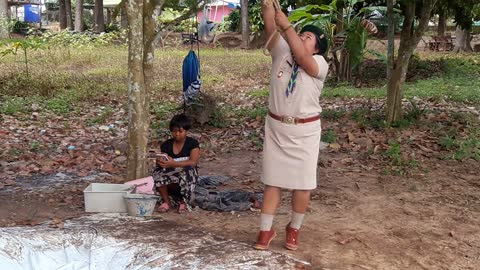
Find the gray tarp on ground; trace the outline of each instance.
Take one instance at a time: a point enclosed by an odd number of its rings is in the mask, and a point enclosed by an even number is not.
[[[215,175],[204,175],[199,177],[197,185],[194,191],[194,204],[205,210],[214,211],[245,211],[249,210],[253,207],[252,198],[255,197],[260,203],[262,200],[262,193],[255,193],[237,189],[231,190],[217,190],[216,188],[221,185],[230,180],[231,178],[227,176]]]
[[[199,269],[203,270],[214,269],[295,269],[298,261],[284,254],[268,251],[254,251],[249,244],[221,238],[195,229],[159,219],[153,219],[145,221],[119,214],[100,214],[80,218],[67,222],[64,229],[51,228],[46,225],[31,227],[0,228],[0,269],[17,270],[106,270],[143,269]]]

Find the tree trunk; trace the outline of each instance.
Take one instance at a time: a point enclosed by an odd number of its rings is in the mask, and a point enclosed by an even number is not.
[[[66,17],[67,28],[68,30],[72,30],[74,29],[73,20],[72,11],[71,0],[65,0],[65,7],[66,13],[65,11]]]
[[[112,10],[109,8],[107,8],[106,11],[106,24],[107,26],[111,24],[112,22],[111,23],[112,17]]]
[[[340,81],[339,77],[340,67],[340,61],[339,61],[337,52],[336,51],[331,53],[333,60],[335,71],[335,73],[337,81]]]
[[[66,7],[66,0],[59,0],[59,19],[60,29],[66,29],[67,27]]]
[[[344,21],[343,15],[344,9],[339,7],[336,20],[336,26],[335,30],[337,34],[343,31],[343,19]]]
[[[9,30],[6,23],[8,20],[8,0],[0,0],[0,39],[5,39],[9,37]]]
[[[144,15],[143,24],[144,32],[143,30],[144,53],[143,59],[146,93],[146,101],[145,112],[148,116],[150,111],[149,106],[149,95],[152,88],[153,78],[154,49],[154,42],[156,34],[155,29],[156,25],[154,13],[155,9],[155,0],[144,0],[143,17]],[[150,123],[149,118],[150,117],[146,117],[148,122],[146,126],[148,132]],[[146,145],[145,146],[145,153],[147,152]]]
[[[249,15],[248,10],[248,0],[241,0],[241,20],[242,44],[242,48],[246,49],[249,48],[250,38],[249,19],[248,20]]]
[[[126,9],[125,4],[121,9],[120,22],[121,28],[127,28],[128,26],[128,18]]]
[[[153,16],[154,4],[149,0],[129,0],[126,7],[129,25],[128,83],[129,100],[128,104],[129,118],[129,123],[127,139],[129,144],[127,166],[127,180],[135,179],[145,177],[148,172],[147,154],[148,134],[150,122],[149,103],[149,91],[152,81],[154,53],[153,42],[155,35],[155,22]]]
[[[387,120],[390,124],[403,118],[402,109],[402,99],[403,97],[402,86],[405,81],[408,65],[413,52],[421,39],[428,25],[429,20],[431,16],[431,12],[435,4],[436,0],[426,0],[422,2],[420,13],[419,11],[420,17],[418,19],[418,26],[414,27],[414,23],[416,11],[415,9],[416,5],[415,1],[406,2],[404,8],[404,18],[398,53],[394,68],[391,72],[391,77],[388,83],[387,96]]]
[[[459,26],[456,27],[455,38],[455,46],[453,50],[455,52],[473,52],[473,50],[471,44],[471,40],[470,31],[463,29]]]
[[[445,36],[446,28],[446,20],[447,18],[445,12],[441,7],[438,16],[439,14],[438,26],[437,31],[437,35],[439,36]]]
[[[337,77],[337,81],[348,81],[351,77],[349,73],[350,68],[348,51],[346,49],[342,49],[339,51],[339,55],[337,59],[336,55],[334,58],[336,62],[335,62]],[[343,31],[344,25],[343,21],[344,19],[343,15],[344,11],[344,7],[338,9],[336,26],[335,29],[336,34],[340,33]]]
[[[392,123],[402,118],[403,117],[402,112],[402,103],[401,103],[403,92],[402,94],[401,69],[397,68],[390,72],[391,76],[388,82],[387,99],[387,118],[388,122]]]
[[[249,48],[255,49],[259,49],[263,47],[264,46],[266,42],[265,31],[260,31],[256,33],[255,32],[253,38],[249,45]]]
[[[148,140],[148,124],[149,116],[147,106],[148,106],[143,61],[144,55],[143,30],[143,6],[144,4],[142,0],[129,0],[127,4],[127,12],[129,24],[128,75],[128,102],[129,122],[127,138],[129,147],[128,151],[127,168],[127,180],[131,180],[144,177],[147,171],[146,154],[147,154],[146,147]]]
[[[76,5],[75,10],[75,31],[79,32],[83,32],[83,0],[76,0],[75,5]]]
[[[388,42],[387,49],[387,79],[390,80],[392,71],[393,71],[394,67],[394,36],[395,32],[394,17],[394,10],[393,8],[395,0],[387,0],[387,19],[388,23],[387,38]]]
[[[351,79],[351,67],[349,59],[350,59],[350,56],[347,49],[341,49],[340,52],[339,69],[337,75],[337,80],[340,81],[350,81]]]
[[[100,33],[105,31],[104,13],[103,10],[103,0],[95,0],[94,15],[95,24],[94,29],[95,32]]]

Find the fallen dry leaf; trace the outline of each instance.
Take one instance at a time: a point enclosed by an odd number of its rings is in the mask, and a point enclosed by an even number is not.
[[[356,137],[350,132],[347,133],[349,142],[354,142]]]
[[[333,143],[329,144],[329,146],[332,150],[337,151],[341,148],[340,144],[336,143]]]
[[[14,180],[8,179],[4,181],[3,185],[5,186],[9,186],[16,185],[16,181]]]
[[[341,240],[337,241],[339,244],[344,245],[348,244],[349,243],[355,239],[354,237],[348,237],[348,238]]]
[[[305,264],[298,262],[297,264],[296,262],[295,269],[305,269]]]
[[[49,226],[52,227],[60,228],[64,228],[64,220],[63,220],[59,218],[53,218],[52,221],[51,221]]]
[[[430,153],[434,152],[433,150],[423,146],[417,143],[418,144],[415,144],[419,149],[425,152]]]

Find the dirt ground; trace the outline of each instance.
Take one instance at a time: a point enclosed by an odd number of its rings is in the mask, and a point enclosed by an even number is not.
[[[274,222],[274,228],[280,233],[272,243],[272,249],[310,262],[312,266],[307,269],[477,269],[480,262],[480,183],[478,173],[478,162],[453,163],[441,160],[430,172],[416,174],[408,177],[384,175],[376,170],[355,162],[355,156],[348,166],[335,166],[347,156],[322,150],[319,169],[319,185],[312,195],[312,199],[300,237],[301,246],[297,252],[288,252],[283,248],[284,228],[289,218],[289,193],[285,190],[280,208]],[[51,219],[67,219],[83,215],[83,188],[89,185],[87,181],[73,180],[65,191],[63,184],[43,183],[36,181],[24,180],[24,186],[31,182],[41,186],[26,192],[20,180],[12,190],[5,189],[0,192],[0,226],[35,225]],[[254,211],[245,212],[223,213],[196,210],[181,216],[172,211],[161,216],[165,219],[180,224],[187,224],[201,230],[246,243],[253,243],[257,232],[259,213]],[[216,174],[233,176],[233,180],[221,188],[240,188],[259,191],[263,187],[258,181],[260,170],[261,152],[240,150],[219,156],[214,160],[201,162],[200,174]]]

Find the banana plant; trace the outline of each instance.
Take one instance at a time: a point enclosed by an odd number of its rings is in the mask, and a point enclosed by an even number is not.
[[[377,33],[377,27],[365,18],[366,14],[374,10],[383,10],[387,7],[367,7],[363,8],[358,12],[354,14],[354,5],[364,0],[346,0],[344,8],[339,8],[336,0],[327,5],[309,5],[296,9],[290,14],[289,19],[292,23],[303,25],[312,24],[322,28],[330,42],[330,48],[334,60],[337,80],[351,80],[352,71],[358,68],[363,60],[364,56],[367,51],[366,46],[369,34]],[[334,22],[336,21],[343,26],[343,30],[339,32]]]

